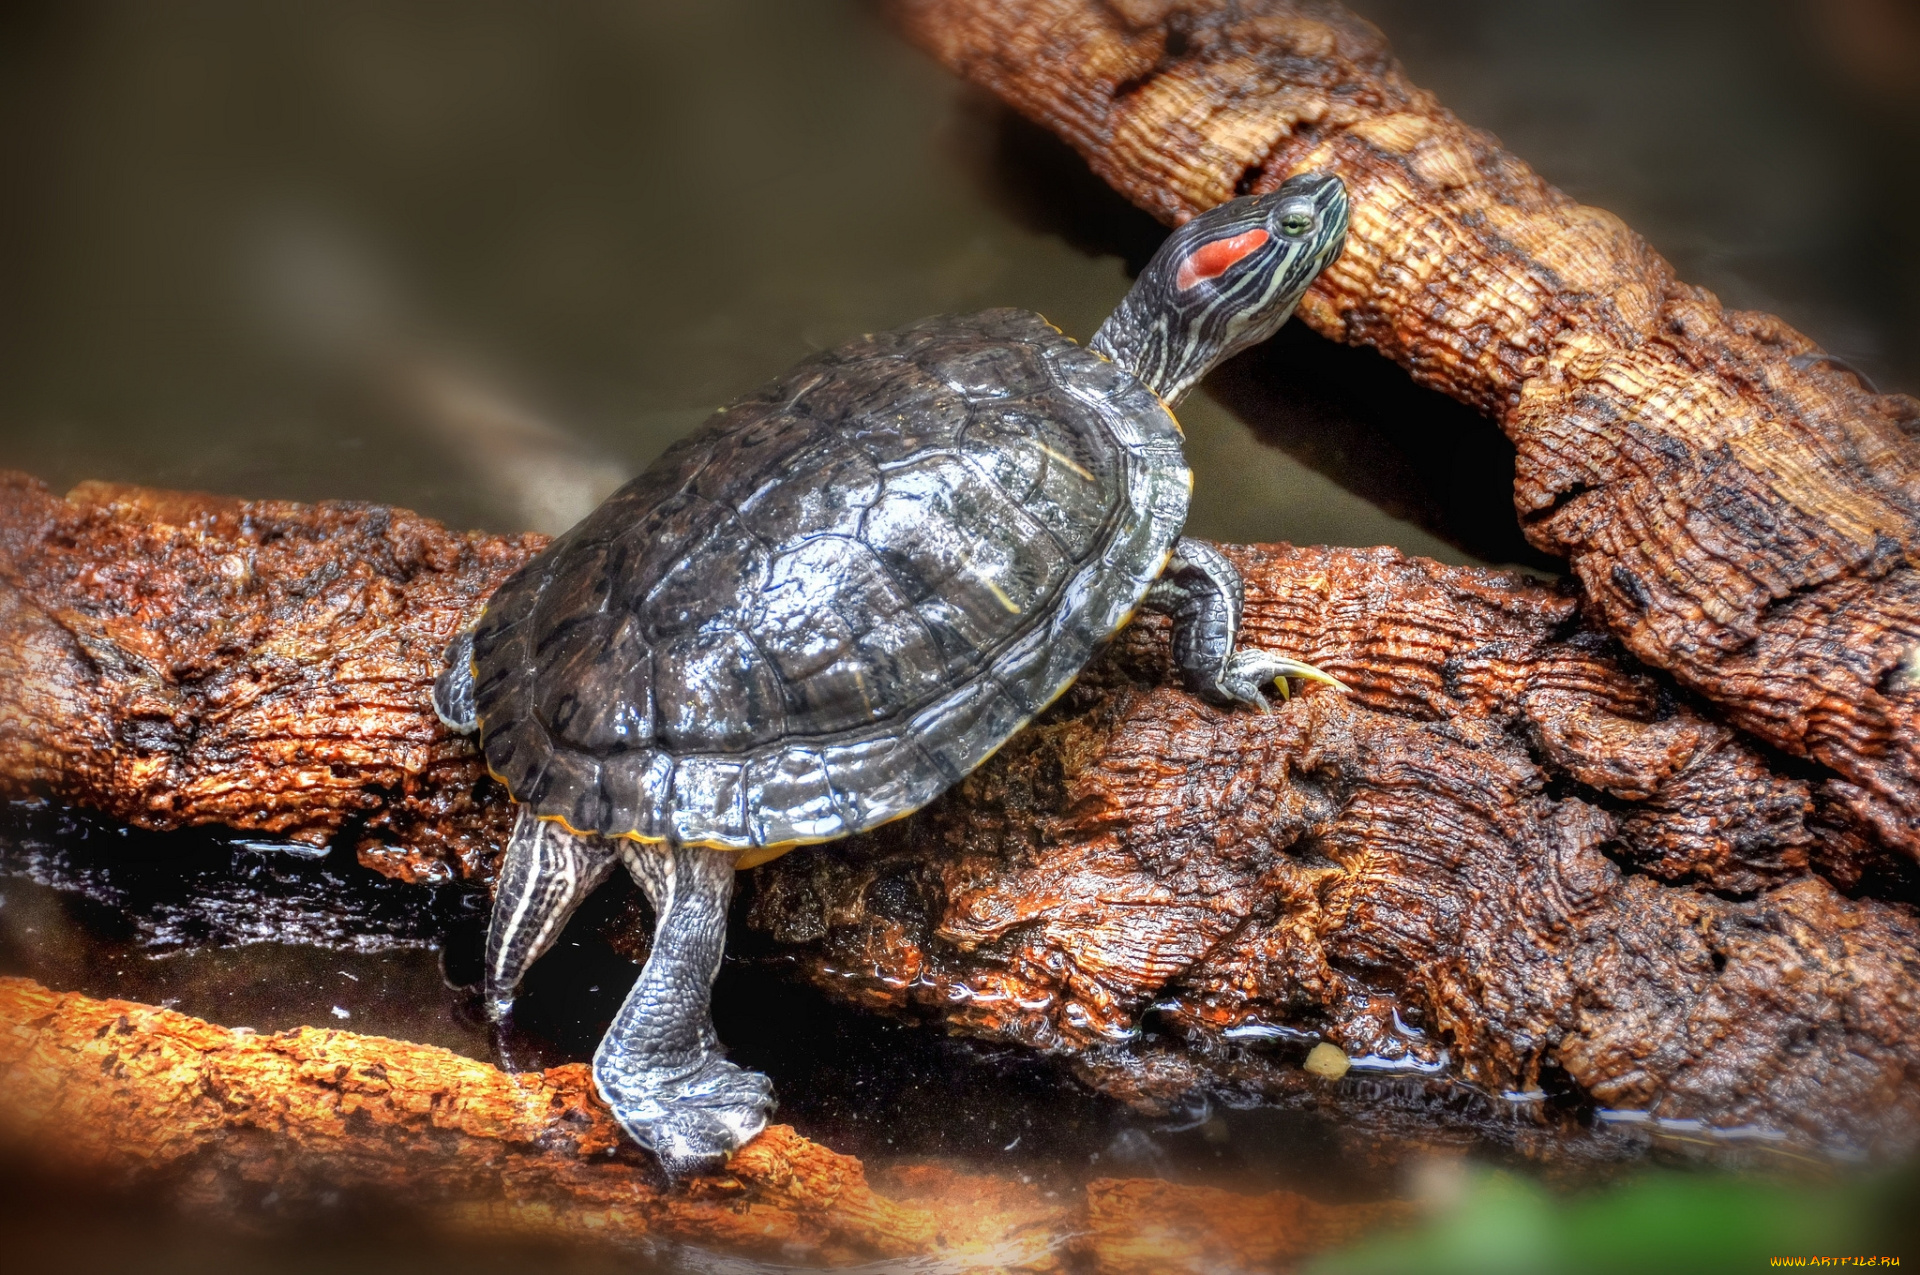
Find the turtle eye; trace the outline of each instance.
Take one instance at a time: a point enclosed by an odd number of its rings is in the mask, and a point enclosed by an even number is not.
[[[1314,219],[1311,213],[1301,210],[1294,210],[1284,213],[1280,220],[1280,230],[1290,237],[1299,237],[1309,232],[1313,225]]]

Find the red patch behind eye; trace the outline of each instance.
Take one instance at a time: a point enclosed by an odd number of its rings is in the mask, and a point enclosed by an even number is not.
[[[1271,236],[1265,229],[1255,229],[1237,235],[1208,242],[1191,253],[1182,263],[1176,277],[1176,287],[1183,291],[1203,280],[1217,277],[1268,241]]]

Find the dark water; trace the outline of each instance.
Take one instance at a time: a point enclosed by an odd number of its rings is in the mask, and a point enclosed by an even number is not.
[[[583,465],[632,472],[717,405],[821,346],[931,313],[996,305],[1031,306],[1080,338],[1093,332],[1163,233],[1092,178],[1064,146],[951,80],[850,0],[504,3],[13,0],[0,20],[0,460],[63,486],[89,477],[300,499],[352,497],[418,508],[458,526],[520,529],[509,455],[456,437],[462,418],[421,402],[411,371],[449,372],[493,411],[563,434]],[[1787,4],[1358,0],[1391,35],[1414,77],[1576,196],[1619,212],[1694,280],[1732,304],[1777,311],[1890,389],[1920,390],[1920,28],[1896,0]],[[428,897],[334,858],[301,863],[196,837],[157,837],[15,811],[0,886],[0,966],[67,989],[167,1003],[231,1026],[333,1023],[492,1057],[497,1046],[459,989],[477,949],[482,902],[449,886]],[[783,979],[776,964],[741,960],[722,975],[720,1025],[737,1056],[776,1075],[786,1120],[857,1155],[930,1154],[1068,1181],[1111,1170],[1352,1198],[1407,1190],[1314,1117],[1228,1111],[1184,1129],[1131,1114],[1037,1060],[850,1013]],[[1218,373],[1182,412],[1197,480],[1192,531],[1212,538],[1393,545],[1448,561],[1554,565],[1523,544],[1510,511],[1511,450],[1492,427],[1376,358],[1292,328]],[[633,972],[613,946],[633,907],[617,890],[587,910],[531,979],[509,1060],[528,1066],[586,1055]]]
[[[469,885],[405,886],[358,866],[347,852],[295,857],[199,832],[148,834],[32,803],[0,808],[0,971],[94,994],[163,1005],[216,1022],[271,1032],[311,1023],[428,1043],[521,1071],[588,1059],[638,972],[636,938],[651,928],[637,890],[619,878],[593,896],[524,982],[510,1032],[496,1034],[478,1006],[487,894]],[[741,924],[752,900],[737,900],[732,951],[715,990],[715,1020],[731,1056],[774,1077],[781,1099],[780,1119],[838,1150],[873,1160],[937,1157],[1072,1188],[1096,1176],[1141,1175],[1228,1186],[1306,1190],[1323,1199],[1368,1199],[1393,1186],[1406,1145],[1343,1155],[1344,1139],[1323,1112],[1285,1112],[1204,1102],[1171,1115],[1143,1116],[1074,1082],[1065,1068],[1016,1048],[957,1038],[918,1024],[888,1021],[844,1007],[789,976],[781,948]],[[1381,1102],[1432,1111],[1449,1143],[1513,1160],[1508,1122],[1535,1114],[1442,1085],[1355,1077],[1348,1084],[1357,1116]],[[1629,1161],[1643,1148],[1598,1130],[1572,1158],[1588,1172]]]

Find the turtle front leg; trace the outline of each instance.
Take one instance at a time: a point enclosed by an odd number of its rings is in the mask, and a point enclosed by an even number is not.
[[[593,1070],[597,1088],[629,1135],[656,1155],[669,1178],[720,1169],[733,1152],[763,1129],[775,1104],[770,1080],[726,1060],[713,1027],[710,1009],[711,986],[721,964],[736,857],[731,851],[622,842],[618,853],[653,905],[656,917],[653,947],[643,970],[594,1055]]]
[[[1207,542],[1182,537],[1162,577],[1150,588],[1141,608],[1166,613],[1173,619],[1172,650],[1174,661],[1190,691],[1217,704],[1243,703],[1266,713],[1271,710],[1262,688],[1272,682],[1286,698],[1286,676],[1323,682],[1344,691],[1346,687],[1335,678],[1313,666],[1293,658],[1258,649],[1235,649],[1244,602],[1244,586],[1236,567]]]
[[[485,966],[486,1012],[496,1024],[508,1017],[519,983],[530,965],[550,948],[579,904],[609,875],[618,855],[603,838],[574,835],[556,822],[536,818],[527,807],[521,805],[498,878],[488,935]]]

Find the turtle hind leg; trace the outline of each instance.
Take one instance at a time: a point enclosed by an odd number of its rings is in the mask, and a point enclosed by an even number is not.
[[[498,877],[486,948],[485,991],[487,1014],[497,1024],[509,1015],[518,984],[531,964],[550,948],[581,901],[609,875],[618,855],[604,839],[573,834],[554,821],[538,819],[529,808],[521,805]]]
[[[646,965],[596,1052],[592,1068],[598,1090],[628,1134],[655,1154],[671,1179],[721,1168],[733,1152],[763,1129],[775,1104],[770,1080],[724,1058],[709,1012],[711,987],[721,964],[736,855],[704,848],[622,842],[619,853],[657,913],[654,941]]]
[[[432,702],[435,714],[449,729],[465,734],[473,733],[478,726],[472,665],[473,645],[473,631],[468,628],[455,637],[445,650],[443,670],[433,683]]]
[[[1285,677],[1300,677],[1347,689],[1336,678],[1309,664],[1274,652],[1236,647],[1244,600],[1244,585],[1236,568],[1209,543],[1182,537],[1162,577],[1150,589],[1141,607],[1169,614],[1173,621],[1172,645],[1174,661],[1189,691],[1218,704],[1243,703],[1264,713],[1270,709],[1262,688],[1274,683],[1286,697]]]

